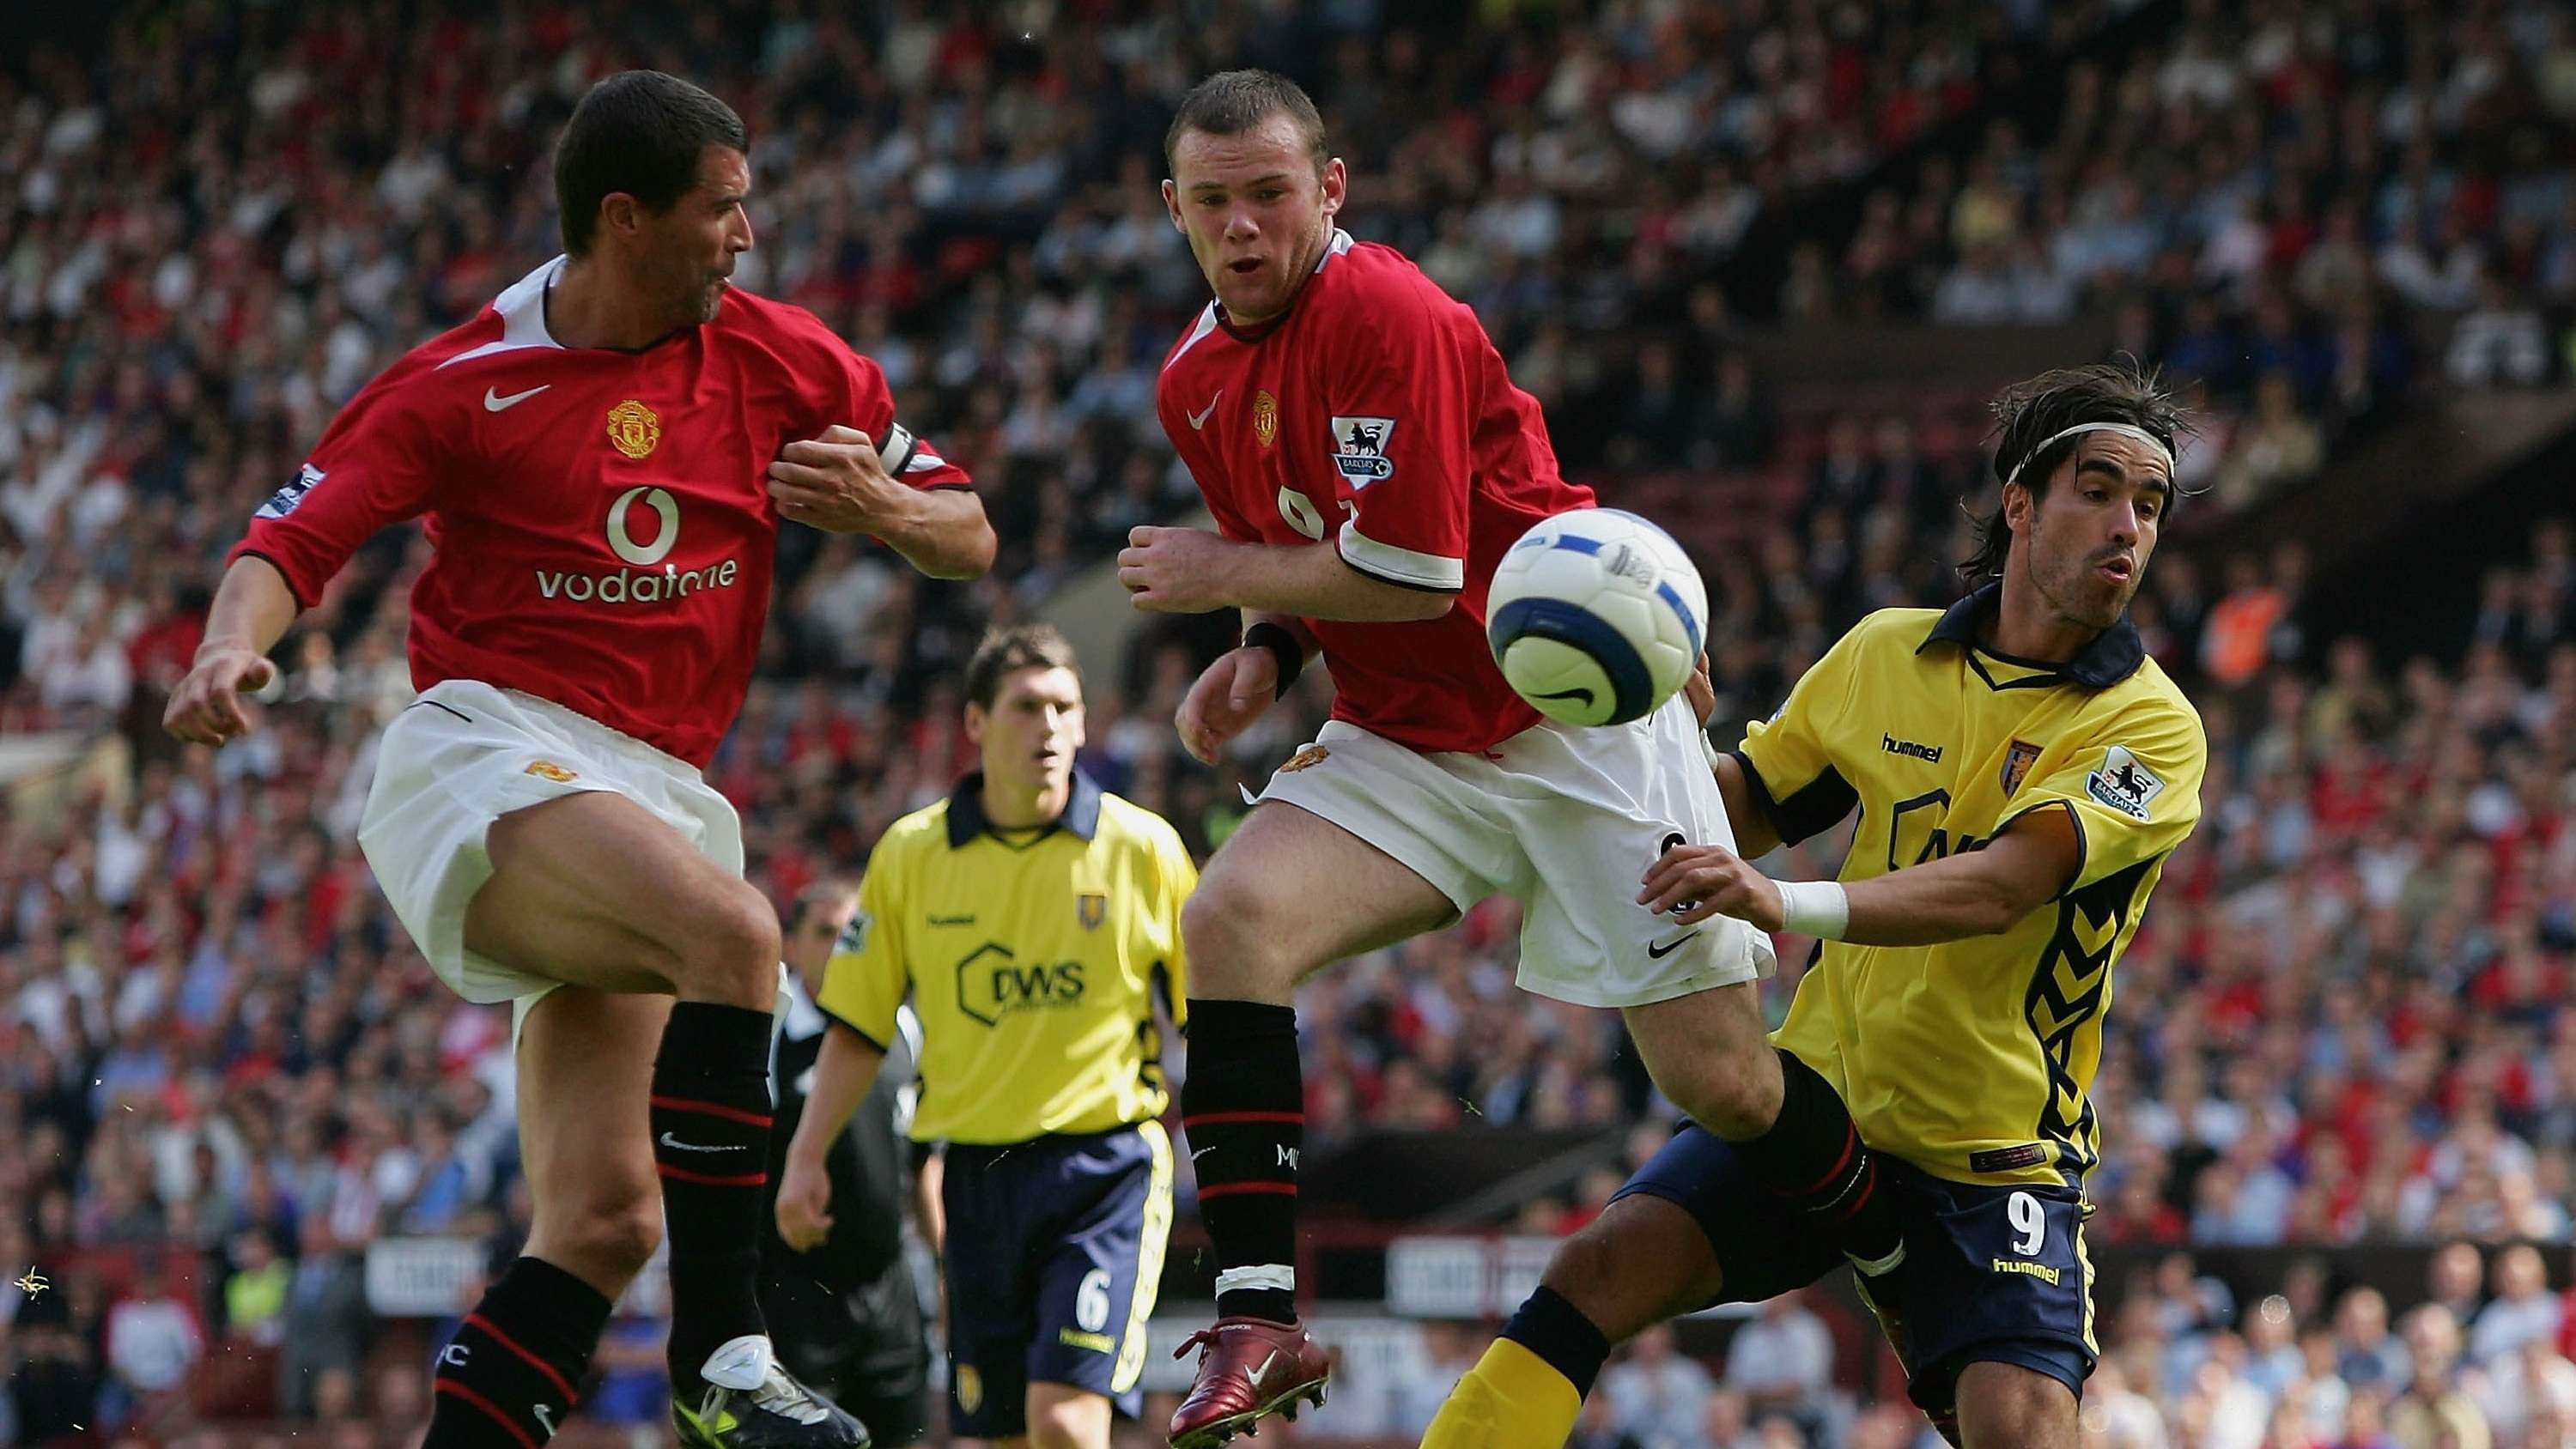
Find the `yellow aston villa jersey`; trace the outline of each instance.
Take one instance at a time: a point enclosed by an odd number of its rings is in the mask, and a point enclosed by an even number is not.
[[[910,995],[921,1024],[920,1095],[912,1127],[914,1139],[1000,1146],[1049,1134],[1102,1132],[1159,1116],[1167,1104],[1153,1004],[1158,994],[1178,1022],[1186,993],[1180,914],[1197,878],[1187,851],[1167,821],[1077,776],[1068,808],[1054,825],[1027,831],[997,831],[983,817],[980,776],[970,776],[949,799],[899,819],[875,846],[862,884],[859,911],[830,959],[818,1005],[880,1046],[891,1039],[897,1007]]]
[[[2097,1071],[2115,961],[2134,934],[2165,860],[2198,821],[2207,747],[2198,715],[2123,620],[2064,666],[2012,659],[1976,642],[1999,597],[1992,584],[1946,611],[1890,609],[1868,616],[1800,679],[1773,720],[1752,726],[1738,754],[1760,806],[1790,843],[1823,831],[1858,807],[1861,816],[1840,880],[1857,881],[1984,845],[2029,811],[2064,809],[2077,828],[2081,863],[2066,891],[2001,934],[1924,947],[1870,947],[1832,941],[1801,983],[1777,1040],[1837,1085],[1869,1145],[1958,1181],[2076,1181],[2098,1158],[2098,1124],[2088,1093]]]

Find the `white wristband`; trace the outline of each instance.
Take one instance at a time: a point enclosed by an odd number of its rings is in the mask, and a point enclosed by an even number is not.
[[[1846,888],[1836,881],[1801,882],[1775,881],[1784,905],[1784,928],[1787,932],[1823,940],[1841,940],[1849,919],[1849,900]]]

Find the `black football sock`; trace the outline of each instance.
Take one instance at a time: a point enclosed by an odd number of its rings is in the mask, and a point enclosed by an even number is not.
[[[611,1312],[611,1302],[583,1279],[541,1259],[521,1257],[489,1288],[440,1353],[435,1369],[432,1413],[423,1449],[480,1449],[484,1446],[544,1444],[561,1427],[575,1403],[593,1352]]]
[[[1565,1377],[1580,1397],[1588,1396],[1612,1347],[1603,1333],[1575,1305],[1543,1284],[1534,1289],[1499,1335],[1522,1345]]]
[[[1304,1127],[1302,1075],[1293,1007],[1237,1000],[1193,1000],[1188,1003],[1188,1072],[1181,1090],[1182,1125],[1189,1141],[1203,1219],[1218,1259],[1217,1303],[1220,1316],[1244,1316],[1295,1323],[1296,1171]]]
[[[667,1224],[672,1320],[667,1356],[676,1392],[692,1402],[704,1388],[699,1372],[716,1348],[738,1337],[767,1332],[757,1299],[760,1229],[772,1111],[768,1071],[773,1017],[767,1012],[717,1003],[682,1001],[671,1012],[654,1069],[650,1117]]]
[[[1771,1127],[1758,1137],[1732,1143],[1758,1183],[1791,1199],[1802,1214],[1866,1271],[1881,1272],[1893,1268],[1902,1256],[1902,1238],[1884,1194],[1879,1192],[1876,1162],[1861,1139],[1846,1106],[1830,1083],[1791,1052],[1778,1050],[1784,1080],[1781,1110]]]

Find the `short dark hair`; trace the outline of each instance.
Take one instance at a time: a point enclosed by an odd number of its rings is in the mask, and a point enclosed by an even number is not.
[[[967,701],[987,711],[996,703],[1004,678],[1014,671],[1031,668],[1063,668],[1081,676],[1073,645],[1053,624],[1029,623],[993,629],[985,635],[967,664],[964,678]]]
[[[797,895],[791,906],[787,929],[791,934],[802,930],[815,913],[821,910],[856,898],[860,887],[848,880],[835,877],[812,882]]]
[[[1311,98],[1295,81],[1263,69],[1238,69],[1216,73],[1201,81],[1185,96],[1166,133],[1165,147],[1167,170],[1176,171],[1172,158],[1178,141],[1188,130],[1231,137],[1252,130],[1274,114],[1286,114],[1306,135],[1311,159],[1319,175],[1331,157],[1323,119]]]
[[[563,246],[570,256],[585,256],[595,233],[600,205],[609,194],[628,193],[655,213],[665,213],[695,184],[704,148],[712,144],[747,153],[748,133],[739,115],[722,100],[688,81],[657,71],[632,69],[599,81],[579,101],[558,142],[553,174]]]
[[[2089,423],[2120,423],[2138,427],[2157,439],[2171,455],[2194,428],[2189,414],[2160,384],[2158,376],[2141,368],[2133,357],[2113,362],[2049,371],[2008,387],[1991,404],[1995,415],[1993,475],[1998,486],[2017,475],[2035,499],[2044,496],[2051,477],[2082,441],[2082,436],[2057,438],[2063,430]],[[1958,570],[1973,586],[2001,576],[2011,537],[2000,497],[1991,512],[1978,520],[1978,547]]]

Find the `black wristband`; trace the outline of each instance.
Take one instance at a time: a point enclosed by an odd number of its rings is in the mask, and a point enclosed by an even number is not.
[[[1269,649],[1276,659],[1278,679],[1273,699],[1283,698],[1295,682],[1305,663],[1305,653],[1302,645],[1291,631],[1277,623],[1262,622],[1252,625],[1240,640],[1243,647],[1260,647]]]

